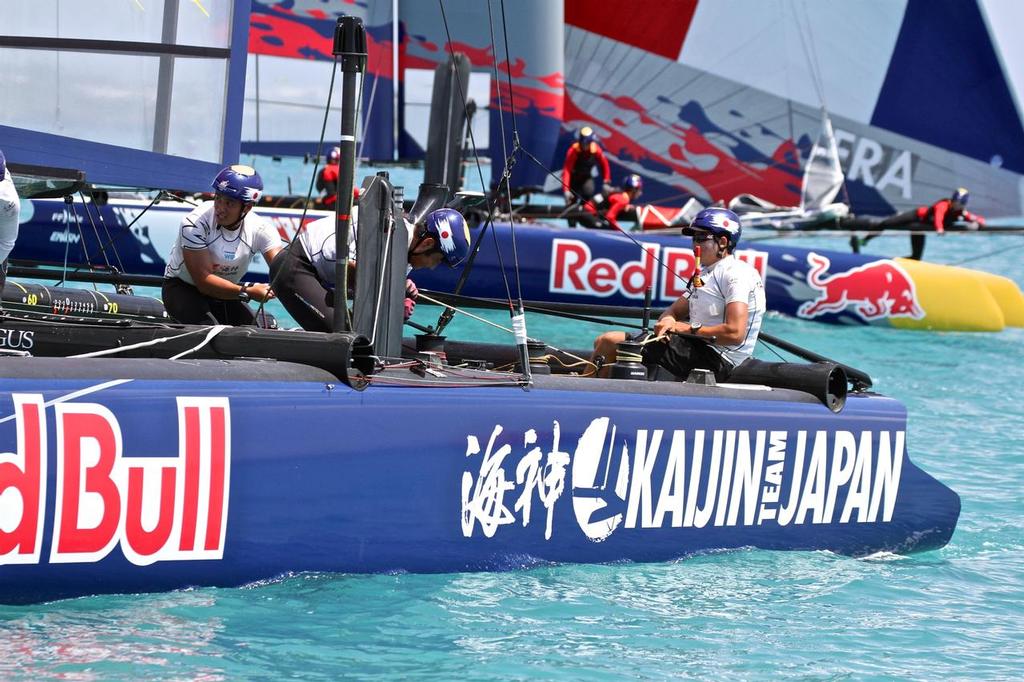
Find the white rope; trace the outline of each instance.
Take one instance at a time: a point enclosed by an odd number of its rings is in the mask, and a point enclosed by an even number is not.
[[[461,309],[433,298],[425,294],[421,291],[417,297],[446,308],[499,329],[515,336],[515,332],[513,330],[473,314]],[[592,365],[591,361],[564,350],[546,343],[546,346],[557,352],[562,353],[569,357]],[[525,321],[523,327],[524,336],[527,341],[531,341],[540,342],[540,340],[525,336]]]
[[[206,329],[198,329],[174,336],[155,339],[126,346],[101,350],[92,352],[69,356],[73,358],[85,358],[98,357],[120,353],[124,351],[133,350],[163,343],[199,333]],[[200,344],[173,357],[170,359],[178,359],[184,355],[191,353],[207,344],[210,340],[224,329],[229,328],[224,325],[218,325],[209,328],[206,337]]]
[[[378,289],[373,318],[373,332],[370,339],[371,346],[375,342],[376,334],[378,330],[384,287],[384,276],[387,270],[390,256],[390,247],[392,244],[395,231],[395,222],[396,218],[393,216],[386,234],[384,253],[380,264],[380,268],[378,274],[378,280],[381,284]],[[405,285],[403,281],[403,290]],[[404,219],[400,217],[396,219]]]
[[[218,334],[225,329],[230,328],[226,325],[216,325],[211,328],[202,342],[190,349],[171,357],[170,359],[175,360],[198,350],[206,345]]]
[[[421,298],[431,303],[450,309],[455,312],[459,313],[493,327],[497,328],[510,334],[514,334],[513,330],[458,308],[433,298],[421,292],[420,291],[417,298]]]

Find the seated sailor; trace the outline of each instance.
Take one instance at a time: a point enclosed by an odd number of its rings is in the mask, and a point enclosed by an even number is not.
[[[327,216],[307,224],[283,254],[271,263],[271,279],[278,299],[289,313],[306,331],[333,331],[336,250],[335,241],[335,216]],[[429,213],[420,227],[406,222],[408,230],[408,271],[417,268],[433,268],[443,261],[451,268],[459,267],[468,255],[470,240],[468,228],[462,215],[457,210],[442,208]],[[353,272],[356,265],[356,230],[358,207],[354,205],[349,233],[349,272]],[[405,320],[412,315],[418,293],[414,283],[407,279],[405,306]]]
[[[759,274],[751,265],[735,257],[734,253],[741,235],[741,225],[735,213],[725,208],[707,208],[698,213],[690,225],[682,229],[682,234],[691,236],[699,265],[681,297],[662,313],[654,327],[654,336],[643,345],[644,364],[658,364],[684,380],[694,368],[711,370],[719,381],[725,381],[733,370],[752,355],[760,330],[766,306],[763,283]],[[592,361],[603,358],[606,364],[616,360],[617,344],[627,340],[626,332],[614,331],[602,334],[595,340]],[[679,334],[715,338],[712,343]]]
[[[171,317],[180,322],[190,324],[254,325],[257,321],[254,312],[247,304],[250,299],[262,302],[274,297],[269,284],[241,282],[254,256],[260,253],[269,264],[283,247],[277,232],[269,222],[251,209],[264,190],[260,175],[253,168],[243,165],[232,165],[223,169],[213,181],[215,200],[202,203],[183,219],[165,271],[162,289],[164,306]]]

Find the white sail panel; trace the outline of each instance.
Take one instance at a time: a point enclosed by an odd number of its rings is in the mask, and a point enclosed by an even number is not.
[[[249,53],[248,58],[245,103],[242,132],[242,140],[259,143],[273,142],[278,143],[318,140],[322,125],[330,88],[333,61],[302,60],[286,57]],[[328,149],[335,144],[341,120],[341,73],[335,78],[335,90],[327,120],[326,143]],[[308,144],[302,148],[307,151]]]
[[[86,180],[99,184],[192,189],[206,188],[220,163],[237,160],[249,6],[245,3],[133,2],[102,0],[79,3],[42,1],[5,3],[0,49],[0,93],[0,138],[9,163],[71,168],[86,172]]]
[[[844,181],[844,175],[840,164],[837,144],[828,115],[823,111],[822,131],[809,153],[804,172],[801,197],[801,208],[810,211],[820,211],[833,202],[841,189]]]
[[[826,105],[830,112],[863,123],[869,122],[886,75],[905,11],[906,0],[880,0],[799,2],[795,0],[717,0],[699,3],[679,58],[682,64],[815,108]],[[823,102],[816,83],[816,72],[820,74],[825,98]]]
[[[1024,119],[1024,41],[1020,41],[1021,17],[1022,3],[1018,0],[979,0],[992,40],[999,58],[1019,115]]]

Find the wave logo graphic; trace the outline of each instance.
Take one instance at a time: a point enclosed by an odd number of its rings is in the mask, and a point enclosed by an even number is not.
[[[628,445],[624,437],[617,442],[617,429],[607,416],[593,420],[580,438],[573,458],[572,477],[572,503],[577,522],[587,537],[596,542],[602,541],[611,535],[622,522],[626,506],[630,475]]]
[[[907,317],[920,320],[926,315],[918,301],[914,282],[904,269],[892,261],[880,260],[865,264],[840,273],[825,276],[831,265],[829,257],[810,252],[807,257],[809,268],[806,281],[808,285],[819,292],[818,298],[802,305],[797,312],[799,317],[810,319],[829,313],[839,313],[852,306],[853,312],[866,321],[892,317]]]

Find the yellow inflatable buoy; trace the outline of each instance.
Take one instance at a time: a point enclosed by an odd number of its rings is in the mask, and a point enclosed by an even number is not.
[[[1006,305],[1013,312],[1015,308],[1007,283],[1021,297],[1020,291],[1012,281],[997,276],[957,267],[929,263],[908,259],[894,259],[914,282],[918,302],[925,313],[923,318],[896,317],[890,318],[890,324],[895,328],[943,331],[1000,331],[1007,325],[1007,317],[1002,306]],[[1014,314],[1019,316],[1023,311],[1018,309]]]

